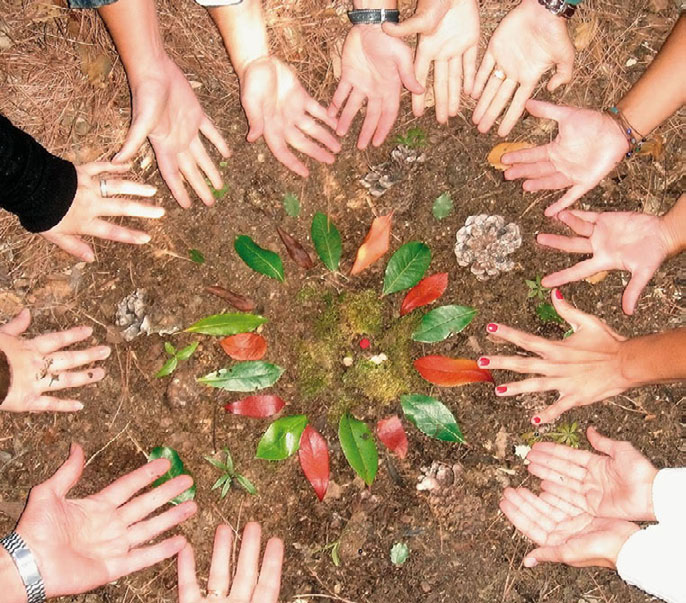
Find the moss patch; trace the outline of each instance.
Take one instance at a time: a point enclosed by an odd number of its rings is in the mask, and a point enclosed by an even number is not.
[[[359,293],[351,293],[343,295],[340,300],[340,305],[341,315],[345,323],[346,330],[352,335],[376,335],[380,333],[383,326],[383,302],[374,290],[366,290]]]

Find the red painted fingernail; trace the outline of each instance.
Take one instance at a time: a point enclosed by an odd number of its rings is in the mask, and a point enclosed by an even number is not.
[[[481,367],[487,366],[490,364],[490,360],[487,358],[480,358],[478,361],[479,366],[483,366]]]
[[[359,347],[363,350],[369,349],[371,345],[370,339],[366,338],[362,338],[359,343]]]
[[[533,419],[533,423],[536,424],[540,424],[541,422],[541,418],[537,416],[536,415]]]
[[[507,391],[507,387],[505,386],[500,386],[496,387],[496,392],[500,394],[504,393]]]
[[[560,290],[556,288],[555,295],[558,300],[563,300],[564,298]]]
[[[487,326],[487,331],[493,333],[497,331],[498,327],[495,323],[489,323]]]

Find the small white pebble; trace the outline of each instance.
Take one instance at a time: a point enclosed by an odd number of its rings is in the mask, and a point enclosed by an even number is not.
[[[349,356],[347,356],[343,358],[343,364],[344,366],[349,367],[353,365],[353,358]]]

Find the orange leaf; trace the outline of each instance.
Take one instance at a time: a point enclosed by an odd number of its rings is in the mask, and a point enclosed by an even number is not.
[[[219,342],[224,350],[232,359],[242,361],[255,360],[259,360],[264,357],[267,349],[267,344],[265,339],[260,335],[252,333],[242,333],[224,338]]]
[[[504,154],[524,149],[533,148],[535,145],[531,143],[522,141],[523,142],[503,142],[498,144],[492,148],[487,157],[488,163],[497,170],[503,171],[507,170],[511,166],[502,163],[501,159]]]
[[[376,431],[379,438],[384,445],[401,459],[406,457],[408,450],[408,441],[402,423],[397,415],[393,415],[389,417],[378,421]]]
[[[448,273],[438,273],[423,279],[406,294],[400,309],[400,316],[406,315],[415,309],[429,304],[436,300],[445,292],[448,282]]]
[[[326,441],[321,434],[309,425],[307,425],[301,436],[299,452],[299,458],[302,470],[308,480],[314,489],[316,494],[320,501],[322,501],[328,488],[329,480],[329,456],[328,447]]]
[[[373,221],[371,227],[357,253],[356,259],[350,273],[351,275],[355,275],[361,272],[382,257],[389,250],[393,212],[385,216],[376,217]]]
[[[430,355],[418,359],[413,363],[416,369],[424,379],[436,385],[447,387],[452,387],[474,382],[494,382],[492,375],[489,371],[478,367],[476,361],[462,358],[452,358],[436,355]]]

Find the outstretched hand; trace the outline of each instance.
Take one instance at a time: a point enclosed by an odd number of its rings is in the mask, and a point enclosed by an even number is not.
[[[67,495],[80,479],[84,466],[84,453],[79,445],[73,443],[68,459],[49,480],[31,490],[26,507],[19,520],[16,530],[34,554],[49,598],[82,593],[157,563],[178,553],[187,544],[183,536],[170,537],[154,545],[145,545],[151,540],[192,516],[198,509],[192,500],[173,507],[149,519],[145,518],[193,485],[192,478],[186,475],[177,477],[144,494],[131,498],[169,470],[169,461],[165,459],[156,460],[122,477],[98,493],[82,499],[67,499]]]
[[[589,442],[601,455],[549,442],[536,442],[527,456],[529,472],[543,480],[540,486],[543,490],[594,516],[635,521],[655,521],[652,499],[652,489],[657,470],[641,453],[628,442],[615,441],[601,435],[592,427],[588,427],[587,434]]]
[[[451,7],[453,0],[418,0],[415,12],[410,18],[406,19],[399,23],[384,22],[381,29],[388,35],[399,38],[420,34],[432,35],[436,31],[444,17]]]
[[[263,136],[274,156],[289,169],[303,177],[309,176],[309,170],[288,147],[290,146],[320,162],[330,164],[334,162],[334,156],[341,148],[338,140],[321,122],[335,130],[336,120],[327,114],[326,109],[316,102],[302,86],[292,68],[276,57],[266,56],[250,62],[241,75],[241,101],[250,125],[247,141],[253,142]]]
[[[94,162],[77,167],[78,186],[76,195],[68,212],[57,225],[40,234],[47,240],[83,261],[92,262],[95,258],[92,248],[81,237],[85,235],[118,242],[141,245],[149,242],[150,236],[143,232],[110,223],[102,218],[120,216],[154,219],[161,218],[166,213],[163,208],[138,202],[125,198],[114,198],[115,195],[153,197],[157,191],[155,187],[127,180],[108,179],[104,176],[109,173],[123,173],[130,169],[129,165]],[[105,191],[101,190],[101,184],[104,180]],[[106,192],[107,196],[103,197],[102,192]]]
[[[283,560],[283,542],[277,538],[270,539],[267,543],[261,568],[259,564],[261,529],[258,523],[251,522],[247,524],[244,530],[235,575],[232,581],[230,563],[232,551],[233,535],[232,529],[226,525],[219,525],[216,531],[212,559],[207,587],[207,597],[203,596],[197,581],[194,551],[189,544],[178,555],[178,566],[179,603],[199,603],[207,601],[218,603],[276,603],[279,599],[281,572]]]
[[[640,213],[618,212],[597,213],[574,210],[566,210],[558,213],[557,218],[572,229],[578,236],[572,237],[550,234],[539,234],[536,239],[539,244],[570,253],[593,254],[590,259],[584,260],[571,267],[547,276],[542,280],[542,285],[549,288],[584,279],[601,271],[614,270],[628,270],[632,276],[623,294],[622,306],[625,313],[630,316],[635,310],[640,294],[670,252],[670,241],[660,217]]]
[[[380,146],[388,135],[398,115],[402,85],[415,94],[422,94],[425,90],[415,77],[412,61],[412,52],[407,44],[384,33],[379,25],[355,25],[348,32],[342,51],[342,67],[341,78],[328,111],[329,117],[334,118],[339,114],[336,132],[340,137],[346,135],[354,118],[366,101],[367,105],[366,114],[358,139],[357,148],[365,149],[371,141],[374,146]]]
[[[502,162],[512,166],[505,171],[505,178],[509,180],[526,178],[522,186],[525,191],[554,190],[570,187],[562,197],[545,210],[545,216],[553,216],[576,201],[600,182],[624,157],[629,150],[629,145],[616,122],[606,113],[534,100],[529,100],[525,107],[533,116],[555,120],[558,124],[558,135],[551,143],[528,149],[507,153],[502,158]]]
[[[147,73],[138,75],[135,81],[131,81],[132,99],[132,123],[125,142],[114,160],[120,163],[128,162],[134,157],[147,137],[156,155],[159,171],[177,202],[184,208],[190,207],[191,201],[184,185],[184,179],[207,206],[213,205],[215,200],[205,178],[207,178],[215,189],[223,189],[223,182],[220,172],[209,155],[200,137],[201,133],[214,145],[223,157],[228,158],[230,152],[225,140],[202,109],[195,94],[180,68],[166,55]]]
[[[564,320],[572,326],[574,334],[560,341],[551,341],[500,324],[490,323],[487,328],[490,333],[523,349],[534,353],[540,357],[510,356],[483,356],[477,362],[483,368],[508,370],[519,373],[543,375],[539,377],[498,385],[495,390],[497,396],[513,396],[525,393],[551,391],[559,391],[559,399],[539,413],[531,420],[535,424],[551,422],[573,407],[588,405],[621,393],[632,386],[622,369],[621,346],[626,339],[618,334],[602,321],[573,307],[563,299],[559,290],[555,289],[551,296],[555,309]]]
[[[46,334],[30,339],[20,337],[29,327],[32,318],[29,310],[25,309],[0,329],[0,348],[6,354],[12,377],[8,395],[0,407],[1,410],[12,412],[73,412],[83,409],[83,404],[77,400],[56,398],[51,393],[59,390],[78,387],[98,382],[105,377],[105,371],[101,368],[82,368],[94,362],[108,358],[111,351],[108,346],[99,346],[77,351],[63,351],[63,349],[88,339],[92,334],[92,327],[76,327],[65,331]]]
[[[524,0],[502,20],[493,34],[476,76],[472,97],[479,100],[472,116],[481,133],[487,133],[512,97],[512,101],[498,129],[498,135],[505,136],[510,132],[524,111],[526,101],[530,98],[543,74],[554,66],[556,71],[549,81],[547,87],[551,92],[571,80],[574,57],[574,49],[568,34],[566,20],[552,14],[535,0]],[[498,78],[498,69],[503,74]]]

